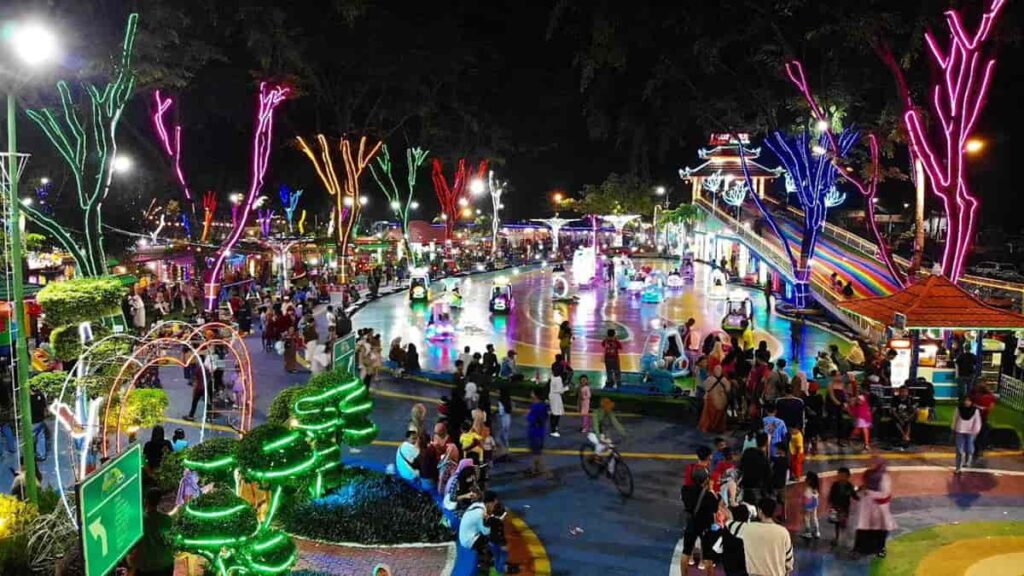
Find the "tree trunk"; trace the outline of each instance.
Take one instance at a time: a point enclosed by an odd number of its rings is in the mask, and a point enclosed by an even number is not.
[[[913,167],[915,174],[915,232],[912,261],[908,273],[908,277],[912,277],[916,276],[921,267],[925,244],[924,217],[925,190],[926,188],[926,175],[923,164],[920,159],[914,158]]]

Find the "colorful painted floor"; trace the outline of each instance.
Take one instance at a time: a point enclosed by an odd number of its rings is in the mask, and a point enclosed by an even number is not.
[[[572,366],[578,370],[601,372],[603,367],[600,343],[608,329],[615,329],[624,344],[623,370],[637,371],[644,344],[653,323],[667,320],[678,325],[693,316],[702,335],[719,328],[726,305],[725,300],[709,300],[705,290],[708,268],[698,264],[695,284],[674,290],[668,289],[661,304],[641,303],[640,298],[623,291],[609,291],[606,284],[600,283],[594,288],[579,290],[576,303],[556,302],[552,299],[552,272],[534,269],[517,274],[499,273],[462,278],[463,309],[454,311],[457,334],[454,340],[443,343],[429,343],[424,339],[429,307],[412,307],[404,296],[392,296],[369,304],[359,314],[359,323],[383,333],[385,344],[395,337],[415,343],[420,351],[422,368],[432,371],[450,371],[461,347],[470,346],[473,351],[482,351],[487,343],[493,343],[500,358],[511,346],[517,350],[521,367],[544,368],[550,364],[558,350],[557,327],[564,320],[569,320],[576,336],[572,349]],[[747,292],[754,306],[755,339],[767,341],[774,354],[791,358],[791,321],[767,312],[761,292],[729,287]],[[848,345],[840,337],[807,324],[799,353],[802,367],[809,372],[815,352],[836,342],[844,351]],[[516,303],[514,311],[507,315],[491,314],[488,309],[488,299],[494,276],[509,276]],[[637,264],[648,264],[666,271],[671,264],[666,261],[644,261]],[[435,282],[434,293],[439,293],[442,284]]]

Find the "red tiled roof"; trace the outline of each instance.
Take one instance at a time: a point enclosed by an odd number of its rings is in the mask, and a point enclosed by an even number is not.
[[[839,303],[839,307],[878,323],[889,325],[893,324],[895,312],[905,314],[908,328],[919,329],[931,328],[994,329],[1024,329],[1024,315],[1005,311],[986,305],[942,276],[928,276],[889,296],[867,298]]]

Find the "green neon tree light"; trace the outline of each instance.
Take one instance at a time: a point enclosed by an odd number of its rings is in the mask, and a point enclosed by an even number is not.
[[[410,210],[414,202],[413,198],[419,168],[424,162],[430,152],[419,147],[407,148],[406,152],[407,168],[407,193],[404,197],[393,177],[393,165],[391,161],[388,147],[385,143],[376,159],[377,166],[370,164],[371,173],[380,188],[388,199],[389,205],[399,218],[402,226],[403,243],[406,253],[410,255],[411,262],[415,265],[416,259],[410,248],[408,225]]]
[[[370,396],[368,388],[359,377],[348,375],[356,384],[351,391],[342,398],[339,406],[342,416],[344,426],[343,433],[343,441],[350,446],[362,446],[370,443],[378,436],[379,428],[370,418],[373,408],[373,402]]]
[[[59,81],[57,86],[61,102],[60,118],[50,109],[28,110],[27,114],[42,130],[69,168],[74,180],[82,223],[67,228],[32,206],[23,205],[22,209],[28,218],[52,235],[75,259],[79,273],[85,276],[101,276],[107,272],[102,223],[102,204],[109,191],[117,151],[116,131],[123,112],[134,90],[136,78],[131,66],[131,61],[139,14],[131,14],[128,19],[120,60],[112,80],[101,90],[93,84],[83,86],[89,98],[91,115],[88,122],[83,122],[84,113],[75,106],[67,81]],[[80,227],[82,235],[72,234],[71,230]]]
[[[238,456],[242,475],[246,480],[254,482],[271,491],[271,498],[266,516],[263,521],[263,527],[269,527],[280,506],[284,487],[297,487],[303,485],[308,477],[315,472],[318,461],[315,451],[302,433],[277,424],[263,424],[252,429],[241,441]]]

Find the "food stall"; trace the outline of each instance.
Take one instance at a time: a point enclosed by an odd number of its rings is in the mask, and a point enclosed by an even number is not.
[[[895,336],[886,344],[897,353],[892,365],[892,380],[894,387],[902,386],[905,381],[923,378],[934,384],[936,399],[957,398],[954,362],[946,344],[948,338],[954,334],[962,334],[980,360],[983,371],[999,368],[1005,344],[995,336],[1024,328],[1024,315],[1006,311],[985,304],[963,289],[941,276],[927,276],[891,295],[859,299],[838,303],[839,307],[883,328],[888,328]]]

